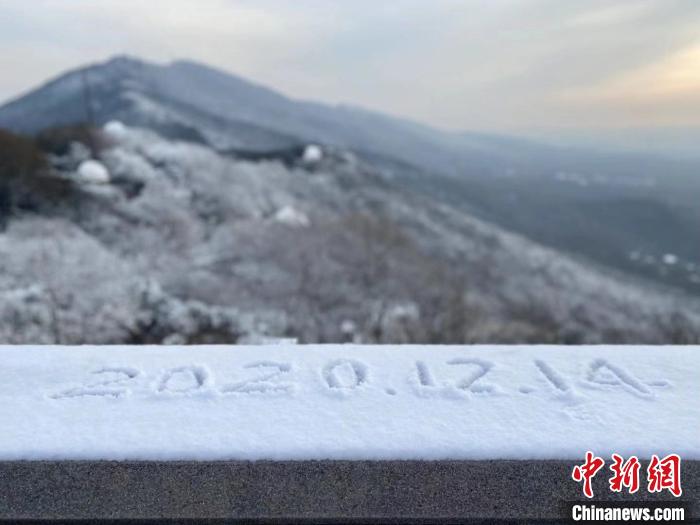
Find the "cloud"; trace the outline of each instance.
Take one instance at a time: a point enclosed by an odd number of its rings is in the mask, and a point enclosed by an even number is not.
[[[572,27],[590,27],[613,26],[619,24],[637,20],[650,13],[654,10],[654,2],[639,0],[633,3],[629,2],[622,4],[612,4],[585,11],[575,16],[568,21],[568,25]]]
[[[0,98],[7,97],[67,68],[125,52],[160,62],[182,57],[203,61],[262,82],[293,96],[360,105],[452,128],[520,130],[529,128],[575,125],[582,116],[600,125],[625,125],[634,121],[673,120],[685,103],[693,102],[694,77],[689,73],[696,63],[693,52],[700,18],[700,3],[695,0],[589,0],[580,3],[557,0],[414,0],[331,2],[324,0],[155,0],[33,0],[31,11],[19,0],[4,0],[0,5],[1,71]],[[644,105],[658,109],[637,114],[622,99],[638,81],[663,83],[663,90],[644,90]]]
[[[667,98],[694,92],[700,91],[700,42],[678,51],[651,64],[635,69],[623,72],[596,84],[572,91],[569,95],[572,100],[580,99],[590,101],[611,100],[629,97],[650,102],[659,98]]]
[[[657,61],[638,68],[625,71],[594,84],[570,90],[561,95],[562,104],[579,107],[595,114],[602,108],[615,120],[625,121],[629,125],[691,125],[700,123],[700,41],[662,58]]]

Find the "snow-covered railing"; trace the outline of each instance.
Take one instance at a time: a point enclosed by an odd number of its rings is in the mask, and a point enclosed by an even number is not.
[[[581,498],[581,487],[571,479],[572,466],[581,463],[587,450],[609,459],[613,453],[639,457],[644,464],[654,455],[680,454],[684,463],[685,498],[697,503],[700,474],[700,347],[394,346],[324,346],[276,345],[268,346],[143,347],[0,347],[0,519],[61,519],[107,517],[138,519],[156,514],[172,518],[222,518],[309,519],[391,517],[474,519],[561,519],[563,502]],[[601,492],[607,487],[602,475],[594,484]],[[603,498],[622,497],[605,490]],[[656,497],[646,492],[636,500]]]
[[[293,346],[224,347],[0,347],[0,418],[4,428],[0,435],[0,459],[309,459],[574,459],[590,450],[647,456],[671,452],[700,460],[700,348],[690,347],[573,347]]]

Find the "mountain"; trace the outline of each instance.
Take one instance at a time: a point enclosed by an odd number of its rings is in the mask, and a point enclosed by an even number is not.
[[[99,124],[116,119],[131,124],[194,127],[213,145],[220,148],[268,149],[306,141],[330,143],[359,151],[365,150],[406,160],[429,169],[456,173],[454,161],[460,158],[463,144],[473,142],[469,149],[473,156],[491,148],[490,142],[475,135],[451,144],[440,132],[418,124],[346,106],[330,106],[290,99],[271,90],[226,73],[188,61],[178,61],[165,66],[155,65],[127,57],[118,57],[105,63],[74,71],[60,77],[28,95],[6,105],[0,111],[0,126],[24,133],[33,133],[52,125],[72,123],[87,120],[85,92],[87,86],[95,119]]]
[[[700,193],[700,161],[683,157],[675,158],[549,146],[516,138],[473,133],[448,133],[413,122],[346,106],[332,106],[291,99],[267,88],[187,60],[161,66],[122,56],[106,62],[73,71],[0,108],[0,126],[21,133],[33,133],[51,126],[85,121],[88,115],[100,125],[112,120],[153,129],[165,137],[204,143],[219,151],[260,153],[297,147],[312,142],[348,149],[395,175],[397,184],[411,190],[420,191],[471,214],[549,246],[692,293],[700,294],[700,243],[696,242],[700,225],[700,210],[694,198]],[[678,261],[671,266],[663,260]]]
[[[236,342],[289,337],[308,342],[532,342],[547,343],[694,342],[700,333],[700,304],[682,291],[655,285],[598,264],[609,238],[625,249],[638,229],[665,246],[665,220],[679,232],[673,244],[693,235],[689,220],[664,200],[668,196],[633,173],[643,160],[636,157],[596,157],[504,137],[473,134],[450,134],[374,113],[296,101],[227,74],[184,61],[161,67],[124,57],[64,75],[0,109],[0,126],[37,137],[4,141],[45,156],[48,167],[32,180],[29,173],[0,190],[0,210],[9,209],[0,238],[0,342],[50,342],[89,343]],[[680,249],[655,255],[654,268],[685,277],[698,275]],[[547,232],[554,247],[562,237],[586,257],[572,256],[532,241],[508,227],[510,220],[534,238]],[[101,129],[91,133],[65,125],[85,120],[90,113]],[[650,266],[649,254],[640,249],[633,261],[625,251],[624,261]],[[619,178],[586,175],[585,170],[618,169]],[[684,184],[673,178],[682,202]],[[546,174],[553,165],[563,168],[552,177]]]
[[[568,342],[689,342],[700,330],[700,303],[676,294],[654,289],[576,261],[486,223],[423,194],[398,187],[389,173],[363,161],[347,150],[325,147],[321,154],[309,155],[309,147],[289,163],[274,159],[246,160],[217,152],[208,146],[166,139],[154,132],[111,122],[100,135],[99,161],[90,160],[88,145],[73,141],[65,153],[51,155],[53,177],[69,185],[45,203],[17,211],[0,237],[0,342],[122,343],[205,343],[254,341],[269,338],[293,338],[308,342]]]

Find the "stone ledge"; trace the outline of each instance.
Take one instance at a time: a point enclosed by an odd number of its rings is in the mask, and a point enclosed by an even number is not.
[[[202,523],[263,522],[412,522],[416,523],[513,522],[558,522],[566,515],[566,502],[583,500],[580,486],[571,480],[570,473],[575,461],[499,461],[334,461],[182,462],[39,461],[0,462],[0,522],[31,521],[57,523],[76,520]],[[684,461],[683,466],[683,500],[696,510],[700,508],[700,461]],[[633,496],[612,494],[607,490],[607,473],[594,478],[596,501],[669,501],[669,494],[650,494],[642,490]]]

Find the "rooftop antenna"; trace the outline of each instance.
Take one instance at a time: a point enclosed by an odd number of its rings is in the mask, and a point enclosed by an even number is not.
[[[83,92],[83,97],[86,121],[88,128],[88,141],[92,156],[95,157],[97,153],[97,146],[95,138],[93,134],[93,130],[96,126],[92,92],[88,76],[88,69],[86,68],[81,71],[81,76]]]
[[[83,69],[81,73],[82,84],[83,90],[83,96],[85,108],[85,112],[86,122],[91,126],[95,126],[95,119],[93,106],[92,101],[92,93],[91,88],[89,82],[88,73],[87,69]]]

